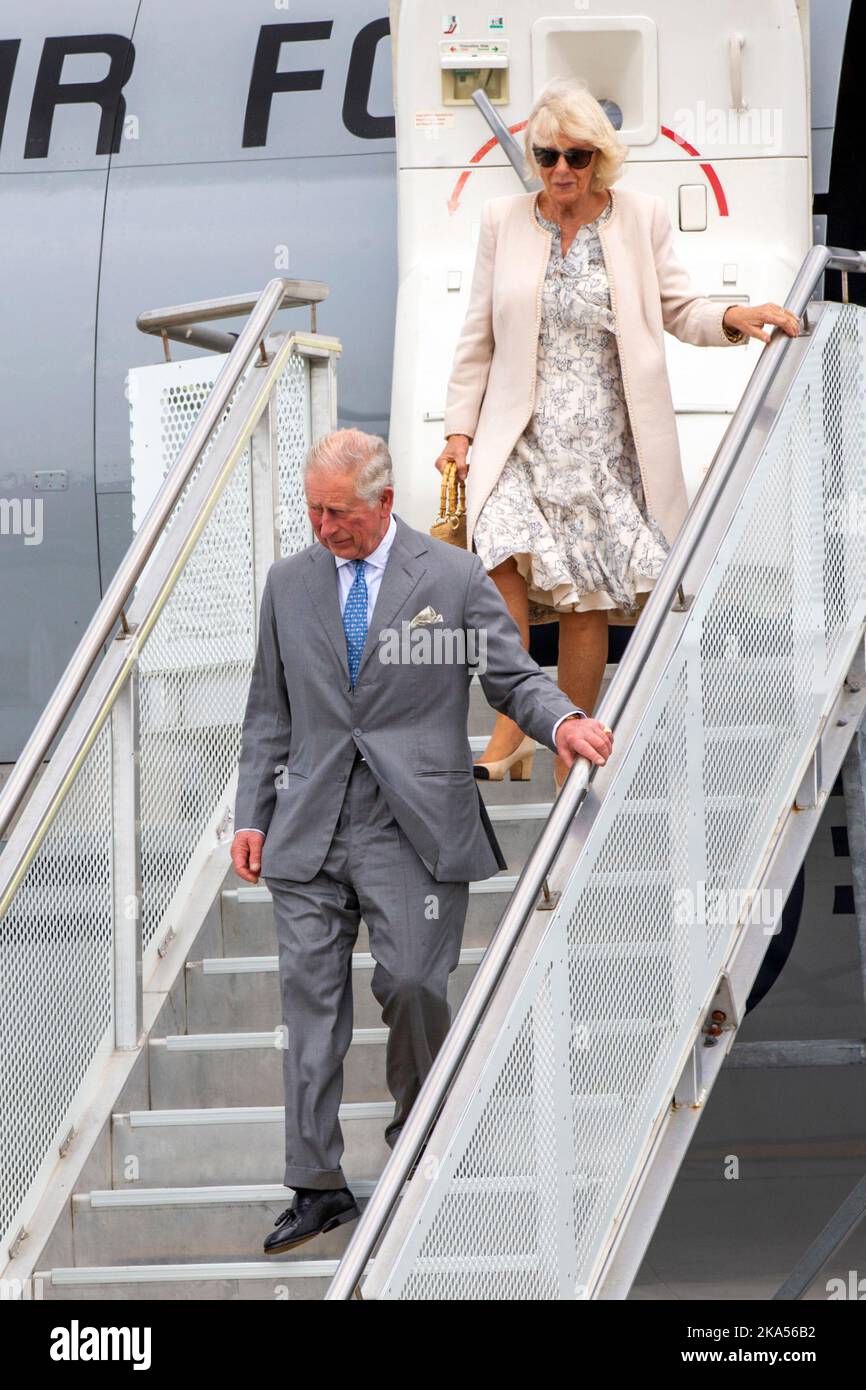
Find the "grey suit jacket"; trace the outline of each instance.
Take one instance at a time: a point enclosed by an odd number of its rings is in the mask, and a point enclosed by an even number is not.
[[[355,688],[351,688],[334,555],[319,542],[270,566],[262,599],[258,645],[243,726],[234,826],[259,828],[265,832],[261,875],[307,882],[318,872],[330,845],[357,748],[361,749],[399,826],[438,882],[485,879],[506,865],[480,800],[467,733],[471,660],[483,656],[478,672],[487,700],[540,742],[554,749],[553,724],[576,708],[524,650],[517,627],[477,555],[410,528],[395,512],[396,532],[381,581]],[[410,629],[410,620],[429,605],[442,621]]]

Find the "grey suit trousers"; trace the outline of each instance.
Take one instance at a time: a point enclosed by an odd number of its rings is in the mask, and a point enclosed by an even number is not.
[[[344,1143],[338,1113],[343,1091],[343,1060],[351,1042],[353,1022],[352,954],[363,915],[375,963],[371,987],[389,1030],[386,1053],[386,1078],[396,1109],[384,1132],[392,1148],[452,1020],[447,995],[448,976],[458,964],[468,901],[468,882],[436,882],[398,825],[369,766],[358,755],[353,766],[332,841],[320,871],[308,882],[266,877],[273,900],[278,943],[285,1049],[283,1055],[286,1133],[285,1186],[334,1189],[347,1184],[341,1165]]]

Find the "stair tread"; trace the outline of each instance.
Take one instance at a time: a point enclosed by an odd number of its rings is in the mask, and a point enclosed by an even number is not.
[[[133,1127],[140,1127],[221,1123],[283,1122],[284,1105],[243,1107],[239,1106],[157,1108],[137,1111],[117,1112],[112,1116],[115,1121],[125,1120]],[[379,1101],[343,1101],[338,1109],[341,1122],[361,1118],[381,1118],[393,1113],[393,1099]]]
[[[169,1263],[58,1267],[36,1273],[34,1277],[58,1285],[97,1283],[176,1282],[204,1279],[307,1278],[331,1278],[339,1262],[335,1259],[309,1260],[274,1260],[268,1261],[213,1261],[197,1263]]]
[[[167,1051],[176,1052],[235,1050],[274,1048],[275,1030],[266,1030],[181,1034],[170,1034],[148,1039],[150,1045],[166,1045]],[[354,1029],[352,1035],[352,1045],[382,1045],[387,1041],[388,1027]]]
[[[485,879],[469,881],[469,894],[481,892],[512,892],[517,882],[518,875],[503,870]],[[222,890],[222,896],[236,898],[240,904],[268,903],[272,901],[271,894],[264,884],[241,886]]]
[[[279,956],[252,955],[244,956],[208,957],[195,961],[188,960],[185,964],[187,969],[200,969],[205,975],[223,975],[237,973],[270,973],[277,972],[279,967]],[[485,947],[467,947],[461,949],[458,964],[478,964],[485,953]],[[371,952],[354,952],[352,958],[352,969],[374,969],[375,959]]]
[[[216,1184],[207,1186],[173,1187],[151,1187],[128,1189],[95,1189],[88,1192],[74,1194],[77,1201],[89,1203],[93,1209],[107,1209],[146,1208],[156,1206],[186,1206],[268,1202],[283,1200],[291,1190],[282,1183],[267,1184]],[[367,1179],[354,1179],[350,1186],[354,1196],[362,1201],[367,1200],[376,1186],[377,1178],[373,1176]]]

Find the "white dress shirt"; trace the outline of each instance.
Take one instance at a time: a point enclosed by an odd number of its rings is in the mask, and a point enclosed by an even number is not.
[[[397,529],[393,513],[389,517],[389,525],[381,541],[375,550],[365,557],[364,568],[364,575],[367,587],[367,625],[369,629],[384,570]],[[349,593],[355,579],[354,560],[335,556],[338,583],[340,610],[343,614]]]
[[[389,517],[389,525],[379,545],[364,560],[364,575],[367,587],[367,624],[369,628],[386,564],[397,529],[393,513]],[[355,579],[354,560],[334,555],[337,570],[338,592],[341,615],[343,613],[349,593]],[[557,729],[564,719],[571,717],[568,713],[556,721],[553,727],[553,738],[554,744]],[[261,835],[265,833],[255,828],[247,827],[242,829],[253,830]],[[574,712],[585,716],[585,712],[576,708]]]

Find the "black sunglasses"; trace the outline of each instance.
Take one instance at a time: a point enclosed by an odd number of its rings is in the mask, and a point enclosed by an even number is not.
[[[564,150],[542,147],[533,147],[533,154],[538,166],[548,169],[555,167],[560,157],[564,156],[570,169],[584,170],[589,164],[596,150],[572,148]]]

